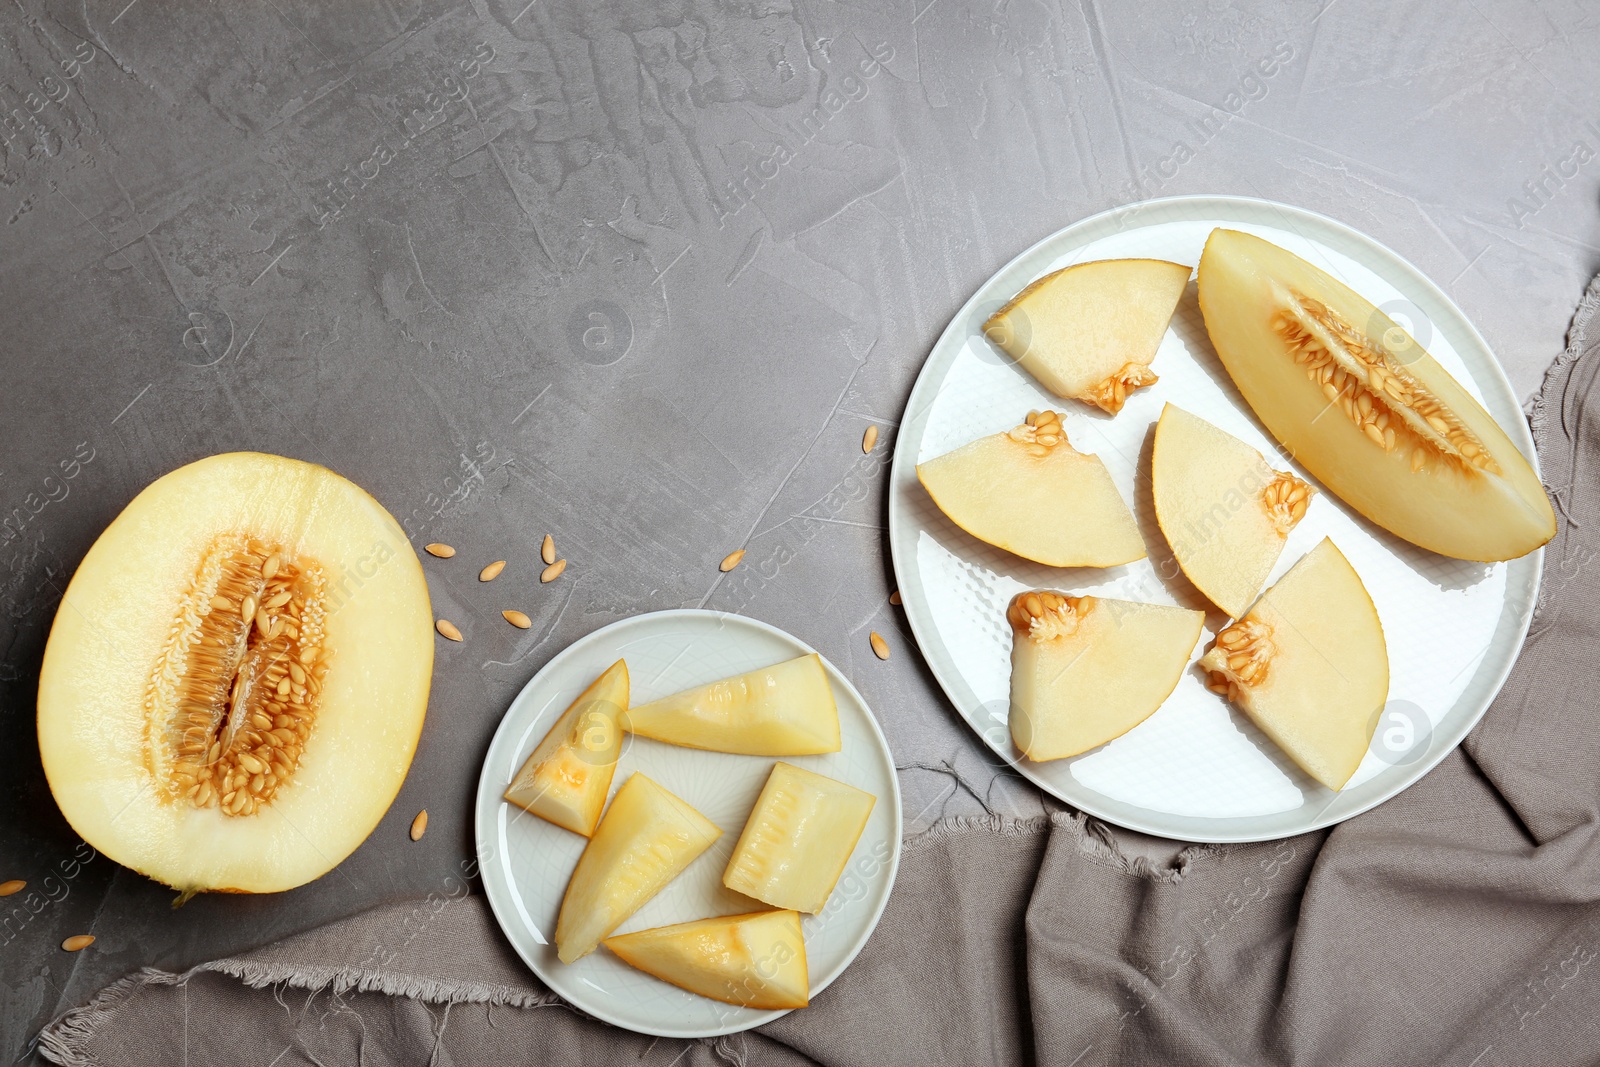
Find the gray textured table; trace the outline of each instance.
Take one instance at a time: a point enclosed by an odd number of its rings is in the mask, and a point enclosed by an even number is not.
[[[951,811],[1038,811],[1038,796],[988,757],[947,707],[889,602],[883,488],[895,421],[926,350],[969,291],[1018,250],[1064,224],[1120,202],[1196,191],[1259,195],[1322,211],[1384,239],[1441,284],[1482,328],[1522,394],[1533,392],[1596,261],[1600,21],[1578,3],[1312,0],[1223,3],[831,3],[597,5],[568,0],[219,4],[95,0],[73,7],[24,0],[0,14],[0,305],[6,386],[0,392],[2,879],[25,877],[40,894],[0,901],[1,1056],[18,1058],[40,1023],[142,964],[174,969],[404,895],[453,891],[471,849],[467,813],[481,754],[510,696],[561,646],[600,625],[643,610],[698,605],[740,611],[789,629],[833,658],[875,706],[895,752],[913,827]],[[41,774],[32,721],[38,665],[60,590],[94,537],[136,491],[163,472],[213,451],[270,450],[327,464],[375,493],[418,543],[449,540],[467,561],[513,560],[499,583],[535,621],[526,633],[502,625],[468,566],[428,569],[436,610],[463,625],[465,643],[440,647],[429,717],[412,775],[383,825],[335,874],[285,896],[198,898],[174,913],[167,890],[88,852],[58,814]],[[573,563],[558,583],[535,582],[537,543],[548,530]],[[405,827],[426,806],[432,830],[413,846]],[[74,957],[56,947],[80,931],[100,940]],[[745,566],[723,577],[716,562],[743,545]],[[868,651],[873,628],[895,649],[888,663]],[[870,457],[858,445],[872,422],[886,431]]]

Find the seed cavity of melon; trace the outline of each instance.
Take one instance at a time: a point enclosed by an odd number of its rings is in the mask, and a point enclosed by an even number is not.
[[[1388,345],[1376,343],[1322,302],[1290,290],[1272,325],[1309,377],[1321,384],[1324,395],[1376,446],[1389,453],[1401,447],[1410,449],[1412,471],[1419,471],[1435,460],[1453,462],[1463,469],[1479,469],[1498,476],[1502,470],[1481,439],[1395,357]],[[1415,344],[1403,331],[1395,331],[1402,350]]]
[[[178,608],[168,639],[156,662],[146,697],[149,767],[170,802],[217,809],[226,816],[253,816],[291,782],[314,726],[326,662],[324,652],[328,586],[323,568],[313,560],[292,558],[281,547],[240,535],[224,535],[213,540]]]
[[[1262,488],[1260,495],[1261,503],[1279,536],[1286,537],[1305,515],[1315,490],[1309,483],[1288,472],[1277,472],[1270,482]]]
[[[1071,597],[1048,591],[1027,592],[1013,599],[1007,610],[1007,618],[1015,631],[1026,635],[1030,640],[1041,643],[1075,634],[1084,619],[1093,611],[1096,601],[1092,596]]]
[[[1277,650],[1272,640],[1273,633],[1270,625],[1259,620],[1247,618],[1237,621],[1218,633],[1216,645],[1225,655],[1224,665],[1208,671],[1207,688],[1237,701],[1241,690],[1260,685],[1266,681],[1270,664]]]

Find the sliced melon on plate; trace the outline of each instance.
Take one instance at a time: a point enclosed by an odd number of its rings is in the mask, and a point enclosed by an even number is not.
[[[1253,602],[1280,555],[1288,535],[1305,514],[1315,492],[1309,484],[1290,473],[1277,471],[1253,448],[1210,423],[1168,403],[1156,428],[1152,461],[1152,488],[1157,520],[1183,572],[1199,590],[1231,617],[1239,617]]]
[[[1189,266],[1152,259],[1120,259],[1084,263],[1061,269],[1034,281],[984,324],[985,335],[1057,396],[1086,401],[1114,415],[1121,409],[1129,393],[1158,380],[1150,366],[1192,272]]]
[[[809,913],[820,912],[834,889],[875,805],[876,797],[843,782],[781,761],[775,764],[743,829],[723,876],[724,886],[773,906]]]
[[[597,944],[653,897],[720,837],[722,830],[684,801],[642,774],[635,773],[621,786],[579,859],[562,900],[555,936],[560,961],[570,963],[593,951]]]
[[[1008,606],[1007,619],[1013,631],[1010,726],[1014,743],[1030,760],[1043,761],[1079,755],[1127,733],[1155,712],[1175,688],[1200,635],[1205,613],[1189,609],[1088,596],[1071,597],[1047,590],[1019,593]]]
[[[504,793],[504,799],[549,822],[587,837],[592,834],[600,818],[618,760],[622,732],[618,721],[629,704],[629,676],[626,662],[618,659],[577,697],[540,741]]]
[[[1363,297],[1322,270],[1270,242],[1240,231],[1213,230],[1199,266],[1199,298],[1209,336],[1226,369],[1263,424],[1313,476],[1364,516],[1402,538],[1443,555],[1483,562],[1521,557],[1555,536],[1555,514],[1532,467],[1485,409],[1400,326]]]
[[[838,713],[827,672],[819,655],[814,653],[686,690],[628,709],[622,719],[624,729],[639,736],[686,747],[742,754],[773,756],[821,754],[840,750],[841,739]]]
[[[1305,772],[1332,790],[1342,789],[1361,763],[1387,700],[1389,677],[1386,644],[1378,614],[1358,574],[1331,540],[1324,539],[1265,593],[1242,618],[1219,633],[1215,644],[1200,661],[1214,690],[1225,694]]]
[[[979,539],[1022,557],[1052,566],[1110,567],[1145,558],[1145,546],[1132,514],[1098,456],[1077,452],[1069,443],[1058,413],[1046,411],[1030,413],[1024,423],[1008,431],[986,437],[918,465],[916,474],[936,504],[957,525]]]
[[[758,1009],[793,1009],[807,1006],[809,999],[808,965],[799,914],[789,909],[696,920],[607,938],[604,945],[631,966],[688,991],[723,1002]]]

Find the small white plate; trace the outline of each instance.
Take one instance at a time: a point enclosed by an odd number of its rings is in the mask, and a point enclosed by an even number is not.
[[[1200,650],[1225,621],[1179,573],[1154,519],[1148,476],[1150,438],[1163,406],[1169,400],[1252,444],[1280,468],[1290,465],[1237,392],[1209,344],[1191,282],[1153,363],[1160,382],[1133,394],[1115,419],[1051,395],[986,341],[981,323],[1033,279],[1070,264],[1107,258],[1149,257],[1196,265],[1208,233],[1219,225],[1258,234],[1306,258],[1350,285],[1403,325],[1489,410],[1531,463],[1538,463],[1516,395],[1485,341],[1444,293],[1405,260],[1376,241],[1325,216],[1259,199],[1200,196],[1153,200],[1109,211],[1064,228],[1022,253],[977,290],[936,343],[914,387],[896,441],[890,488],[890,543],[905,610],[921,651],[957,710],[988,745],[1022,774],[1062,800],[1115,824],[1175,839],[1216,842],[1275,839],[1339,822],[1388,799],[1421,777],[1457,745],[1497,694],[1524,639],[1537,594],[1543,550],[1505,564],[1483,565],[1439,557],[1388,535],[1323,490],[1289,540],[1271,582],[1325,536],[1331,536],[1362,576],[1384,626],[1391,668],[1390,699],[1367,756],[1345,790],[1334,793],[1304,775],[1249,721],[1208,690],[1193,666],[1161,709],[1132,732],[1080,757],[1040,764],[1018,758],[1008,734],[1010,633],[1003,612],[1012,595],[1026,588],[1048,588],[1211,610]],[[1139,521],[1151,558],[1107,570],[1050,568],[1023,560],[972,538],[940,513],[917,481],[915,464],[1019,423],[1031,408],[1061,411],[1073,446],[1100,455]]]
[[[697,996],[629,967],[603,948],[567,966],[558,961],[552,937],[563,893],[586,840],[507,803],[501,795],[532,749],[572,700],[618,657],[628,661],[632,703],[642,703],[677,691],[813,652],[811,647],[775,627],[734,614],[688,609],[649,613],[621,621],[585,636],[557,655],[516,696],[491,742],[479,782],[474,826],[482,878],[491,907],[514,948],[548,987],[591,1016],[640,1033],[679,1038],[709,1037],[746,1030],[787,1013],[732,1006]],[[819,915],[802,917],[812,997],[833,981],[863,948],[887,901],[900,857],[901,803],[893,760],[875,718],[858,692],[832,664],[824,660],[840,715],[842,751],[820,756],[784,757],[786,761],[849,783],[879,798],[832,898]],[[722,887],[721,874],[775,759],[699,751],[626,735],[611,793],[636,771],[647,774],[721,827],[724,836],[617,930],[624,933],[716,915],[762,910],[767,906]]]

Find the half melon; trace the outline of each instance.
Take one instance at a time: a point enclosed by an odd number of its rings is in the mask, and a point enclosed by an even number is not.
[[[1551,540],[1556,528],[1554,512],[1532,467],[1485,409],[1399,325],[1359,294],[1312,264],[1263,239],[1236,230],[1213,230],[1199,265],[1199,298],[1209,336],[1226,369],[1263,424],[1310,473],[1364,516],[1405,540],[1448,557],[1497,562],[1524,555]]]
[[[142,491],[91,547],[64,593],[45,653],[39,686],[38,733],[44,769],[53,794],[73,829],[101,853],[189,894],[208,890],[270,893],[308,883],[341,862],[372,832],[402,785],[418,741],[428,698],[433,652],[430,603],[420,564],[400,527],[378,502],[349,481],[320,466],[271,455],[235,452],[204,459],[170,473]]]

